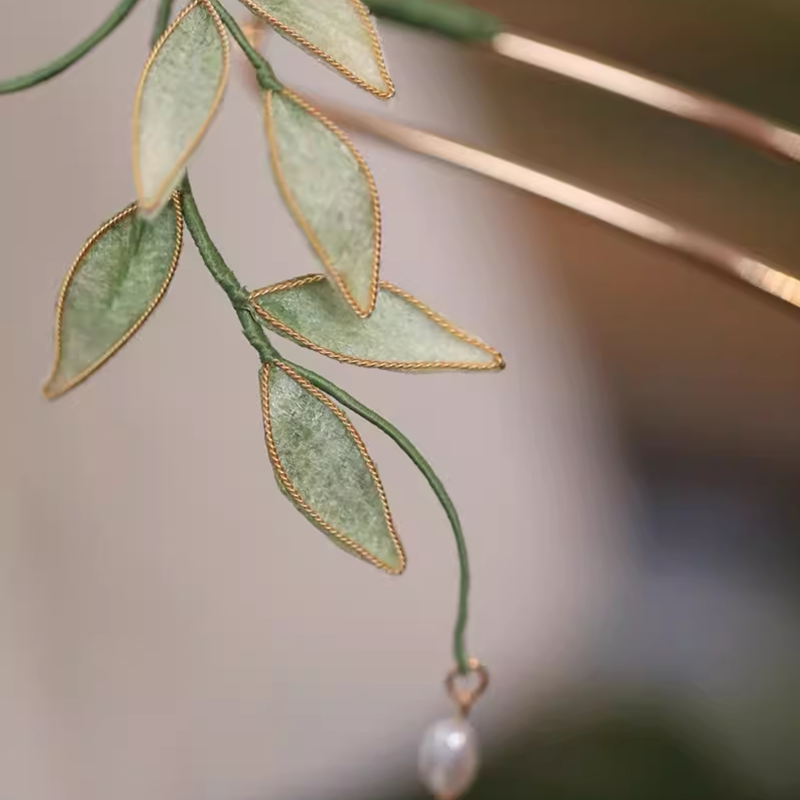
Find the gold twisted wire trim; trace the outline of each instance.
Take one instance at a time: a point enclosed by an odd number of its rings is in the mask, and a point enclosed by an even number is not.
[[[369,167],[348,137],[333,123],[319,111],[291,90],[283,89],[281,94],[296,104],[322,124],[344,144],[354,157],[359,169],[366,180],[370,196],[373,218],[373,248],[368,308],[364,309],[357,303],[327,251],[306,219],[297,204],[281,167],[278,142],[275,133],[272,106],[273,89],[265,93],[264,108],[264,126],[270,149],[270,160],[275,178],[284,201],[293,217],[305,234],[317,255],[343,295],[359,317],[367,318],[374,309],[377,298],[382,240],[382,221],[378,191]]]
[[[368,9],[358,0],[347,0],[357,13],[360,22],[369,35],[374,56],[381,76],[387,88],[383,91],[365,81],[345,66],[288,26],[277,19],[256,2],[252,0],[242,0],[252,13],[264,19],[274,28],[290,38],[335,69],[353,83],[377,97],[383,99],[389,99],[395,94],[395,88],[387,68],[379,36],[372,22]]]
[[[377,470],[359,434],[343,411],[329,398],[285,363],[276,361],[271,364],[265,363],[261,369],[261,389],[262,411],[267,451],[278,479],[297,507],[316,525],[362,559],[393,575],[399,575],[405,570],[407,562],[403,546],[395,529],[385,492]],[[381,503],[387,529],[398,553],[399,567],[393,567],[382,561],[344,533],[329,524],[307,503],[291,481],[280,459],[273,436],[270,409],[270,397],[269,376],[272,368],[280,369],[335,414],[355,443],[372,478]]]
[[[146,213],[151,212],[158,207],[161,196],[174,185],[189,158],[205,135],[218,109],[227,84],[230,66],[230,49],[226,30],[217,12],[207,0],[193,0],[180,13],[155,44],[145,64],[136,89],[132,120],[133,141],[132,148],[134,185],[139,203],[139,208]],[[145,84],[151,69],[165,43],[185,18],[200,5],[211,18],[221,40],[223,51],[223,67],[218,86],[207,117],[195,136],[181,154],[172,170],[162,182],[153,198],[144,198],[140,168],[139,132],[141,105]]]
[[[163,298],[170,284],[176,270],[182,248],[183,234],[183,217],[179,193],[175,192],[172,197],[172,201],[176,218],[176,229],[175,246],[167,275],[160,289],[141,316],[112,347],[95,361],[57,390],[52,392],[49,388],[56,376],[61,356],[61,333],[65,301],[73,280],[79,269],[86,255],[96,242],[104,236],[106,232],[137,211],[137,204],[132,204],[101,226],[85,244],[70,268],[62,284],[55,311],[55,354],[52,369],[42,391],[47,400],[56,399],[82,382],[119,351],[128,340],[136,333]]]
[[[398,296],[413,306],[438,325],[459,339],[480,349],[492,357],[491,363],[455,362],[414,362],[380,361],[360,358],[332,351],[315,343],[288,326],[255,301],[262,296],[278,293],[317,283],[326,279],[324,275],[315,274],[293,279],[268,287],[257,290],[250,294],[250,299],[257,314],[262,317],[269,326],[304,347],[341,362],[362,367],[404,371],[449,370],[482,371],[503,369],[506,365],[500,353],[480,340],[471,336],[442,317],[411,295],[386,281],[380,281],[380,288]]]

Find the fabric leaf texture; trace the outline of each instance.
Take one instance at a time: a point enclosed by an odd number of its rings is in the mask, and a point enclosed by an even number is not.
[[[394,526],[380,479],[360,437],[342,410],[325,395],[283,363],[264,364],[261,371],[262,408],[267,449],[278,482],[284,493],[309,521],[345,550],[392,574],[399,574],[405,569],[405,556]]]
[[[135,97],[133,115],[133,160],[134,180],[140,211],[146,215],[154,215],[164,206],[184,175],[188,160],[195,151],[206,132],[221,101],[229,71],[229,49],[227,37],[220,18],[207,0],[193,0],[178,16],[157,44],[144,68]]]
[[[300,45],[362,88],[383,99],[391,97],[394,93],[394,87],[386,66],[378,34],[366,6],[359,0],[241,0],[251,11],[264,19],[284,37]]]
[[[294,94],[285,90],[267,92],[265,102],[265,127],[274,174],[288,208],[344,297],[359,316],[366,317],[373,311],[377,295],[381,237],[381,217],[376,187],[367,165],[340,131],[324,117]]]
[[[323,275],[310,275],[253,292],[251,296],[256,312],[269,328],[301,345],[338,360],[360,366],[399,370],[500,370],[504,365],[501,355],[482,341],[458,328],[406,293],[385,281],[381,282],[374,311],[366,320],[354,316],[329,281]]]
[[[181,248],[183,223],[178,196],[154,220],[147,222],[138,217],[136,205],[130,206],[101,227],[84,246],[64,280],[56,310],[56,351],[53,369],[43,389],[45,396],[50,399],[60,396],[87,378],[123,346],[151,314],[166,292],[178,262]]]

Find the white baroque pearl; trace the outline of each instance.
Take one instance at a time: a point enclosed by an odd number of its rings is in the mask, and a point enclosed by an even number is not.
[[[439,800],[453,800],[467,790],[475,778],[479,764],[478,742],[476,733],[466,719],[456,717],[440,721],[432,725],[424,734],[419,751],[419,771],[421,779],[430,792]]]

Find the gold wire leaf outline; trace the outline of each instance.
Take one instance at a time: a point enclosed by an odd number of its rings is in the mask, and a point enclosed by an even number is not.
[[[259,297],[299,288],[326,280],[325,275],[313,274],[293,279],[254,291],[249,296],[255,311],[269,326],[304,347],[341,362],[357,366],[400,371],[449,370],[479,371],[498,370],[504,369],[505,361],[499,352],[482,341],[471,336],[439,315],[416,298],[385,280],[381,280],[379,285],[382,290],[395,294],[413,306],[431,320],[452,335],[490,355],[493,360],[489,363],[457,362],[416,362],[380,361],[360,358],[332,351],[317,344],[285,324],[256,302]]]
[[[261,387],[262,411],[267,451],[274,470],[282,486],[300,510],[325,532],[329,534],[362,559],[392,575],[403,574],[407,564],[405,552],[395,528],[384,489],[377,470],[359,434],[343,411],[329,398],[285,363],[276,361],[271,364],[265,363],[261,369]],[[273,367],[281,370],[335,414],[353,440],[372,478],[382,506],[385,523],[398,555],[399,565],[394,567],[382,561],[348,536],[325,521],[303,498],[291,481],[280,459],[273,436],[270,412],[270,398],[269,383],[270,371]]]
[[[56,391],[50,391],[50,387],[56,376],[61,356],[61,334],[65,301],[73,280],[87,254],[99,239],[120,222],[136,212],[138,207],[135,202],[102,225],[85,244],[71,266],[62,284],[56,306],[54,327],[55,331],[55,353],[52,369],[42,390],[46,399],[53,400],[63,395],[84,381],[120,350],[141,327],[163,298],[171,282],[178,264],[183,242],[183,217],[179,193],[175,192],[171,197],[176,218],[176,233],[175,246],[167,275],[159,291],[138,320],[101,356]]]
[[[174,182],[207,132],[220,105],[227,83],[230,67],[230,49],[225,27],[213,6],[206,0],[192,0],[180,13],[155,44],[145,64],[136,89],[132,121],[133,136],[132,152],[134,185],[140,208],[145,213],[151,212],[158,206],[159,198]],[[150,204],[144,202],[139,159],[139,139],[140,109],[145,83],[154,63],[165,43],[187,15],[200,5],[209,15],[221,39],[223,51],[223,67],[218,86],[208,116],[195,137],[184,150],[173,169],[162,182]]]
[[[371,43],[373,54],[379,69],[379,73],[386,86],[386,91],[380,90],[356,75],[349,69],[294,30],[277,19],[252,0],[242,0],[252,13],[264,19],[274,28],[290,38],[335,69],[356,85],[381,99],[389,99],[395,95],[395,87],[387,68],[379,36],[366,6],[359,0],[348,0],[356,12],[363,27],[367,30]]]
[[[275,133],[272,109],[272,98],[274,90],[265,92],[264,113],[264,125],[270,151],[270,161],[279,190],[290,213],[307,237],[312,247],[340,291],[359,317],[366,318],[373,312],[377,300],[382,240],[382,218],[377,187],[368,165],[347,136],[319,111],[294,92],[285,88],[280,92],[321,123],[349,149],[367,183],[373,212],[373,257],[370,284],[369,306],[365,309],[359,306],[340,274],[333,264],[330,256],[305,218],[296,202],[280,165],[279,149]]]

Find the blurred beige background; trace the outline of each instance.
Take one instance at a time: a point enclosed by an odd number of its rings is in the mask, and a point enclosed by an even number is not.
[[[277,490],[263,449],[255,359],[189,242],[168,299],[131,344],[89,383],[57,404],[47,405],[38,391],[51,359],[52,309],[61,278],[82,242],[102,221],[130,201],[129,114],[136,79],[143,63],[154,3],[144,3],[122,30],[84,62],[47,86],[0,101],[0,234],[6,283],[0,299],[0,362],[3,367],[0,468],[0,796],[23,800],[201,800],[354,795],[403,770],[410,785],[418,736],[429,721],[450,712],[439,683],[447,669],[456,593],[455,551],[445,520],[419,476],[390,444],[360,425],[378,462],[411,560],[407,576],[394,581],[341,554],[295,513]],[[366,141],[362,143],[381,190],[386,220],[384,274],[503,350],[510,367],[500,376],[411,376],[371,374],[304,357],[399,424],[440,469],[464,517],[474,566],[472,649],[492,668],[493,688],[476,719],[487,740],[502,740],[515,726],[523,699],[545,698],[568,680],[626,592],[629,522],[636,513],[598,376],[556,276],[560,255],[542,212],[500,188]],[[235,80],[221,115],[193,169],[196,193],[222,251],[249,286],[262,285],[316,268],[265,173],[265,149],[252,99]],[[273,48],[275,68],[300,88],[479,140],[500,142],[504,119],[485,90],[476,56],[388,27],[385,42],[400,94],[386,110],[279,41]],[[107,12],[107,2],[92,0],[71,7],[49,2],[8,6],[0,36],[0,68],[4,75],[26,70],[66,49]]]

